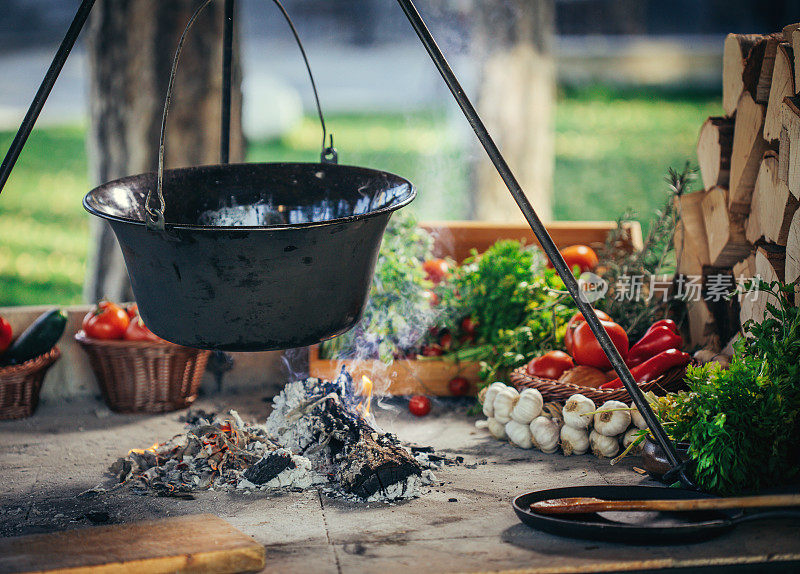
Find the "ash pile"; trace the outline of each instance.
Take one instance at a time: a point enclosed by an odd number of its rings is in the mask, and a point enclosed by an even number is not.
[[[369,502],[397,500],[419,496],[421,487],[435,481],[432,470],[450,462],[442,457],[432,457],[429,453],[405,448],[394,435],[380,431],[363,415],[363,402],[354,393],[354,384],[348,372],[344,370],[334,382],[313,378],[289,383],[273,401],[273,411],[264,425],[248,425],[232,410],[228,416],[218,417],[202,413],[187,420],[187,430],[164,443],[142,450],[133,450],[110,467],[117,485],[123,485],[140,494],[153,493],[163,496],[191,497],[192,492],[202,490],[248,489],[267,492],[286,489],[301,490],[320,486],[327,493]]]

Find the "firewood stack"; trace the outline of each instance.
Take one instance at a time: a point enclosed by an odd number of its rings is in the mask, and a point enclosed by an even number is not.
[[[719,351],[746,320],[763,318],[769,298],[766,293],[750,293],[734,301],[717,300],[713,293],[723,283],[734,286],[743,280],[759,276],[766,281],[796,281],[800,276],[800,97],[800,24],[793,24],[774,34],[729,34],[725,40],[723,62],[723,115],[708,118],[700,129],[697,154],[704,189],[678,198],[681,220],[675,239],[679,260],[679,287],[689,282],[692,277],[702,277],[702,298],[688,301],[691,344]],[[800,305],[800,296],[795,294],[795,303]]]

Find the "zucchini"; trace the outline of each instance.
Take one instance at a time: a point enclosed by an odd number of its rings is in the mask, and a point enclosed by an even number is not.
[[[66,327],[67,317],[61,309],[54,309],[41,315],[17,338],[0,358],[0,364],[7,365],[20,364],[46,353],[53,347],[62,335]]]

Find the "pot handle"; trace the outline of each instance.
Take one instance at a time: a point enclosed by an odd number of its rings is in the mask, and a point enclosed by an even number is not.
[[[145,203],[145,217],[147,228],[151,230],[165,230],[164,210],[166,206],[163,193],[163,184],[166,124],[173,91],[173,87],[181,52],[188,32],[200,14],[213,0],[205,0],[193,13],[182,33],[174,56],[170,73],[160,130],[156,195],[156,206],[153,205],[153,191],[151,187],[148,191]],[[321,163],[338,163],[338,154],[333,145],[333,135],[330,134],[329,145],[325,146],[328,135],[316,85],[305,50],[298,33],[291,19],[280,0],[271,0],[278,8],[285,19],[294,37],[303,58],[309,77],[322,130]]]

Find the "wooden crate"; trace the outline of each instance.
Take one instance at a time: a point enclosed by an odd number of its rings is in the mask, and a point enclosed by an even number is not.
[[[422,394],[430,396],[449,396],[448,383],[453,377],[462,376],[471,382],[473,393],[477,391],[479,364],[466,362],[459,363],[443,360],[396,360],[389,366],[378,360],[364,360],[354,364],[349,361],[320,359],[318,345],[309,349],[309,376],[329,379],[334,378],[345,364],[357,382],[364,375],[372,379],[378,389],[389,395],[405,395]],[[538,244],[531,229],[524,223],[516,224],[469,221],[451,221],[447,222],[424,222],[420,225],[434,234],[435,240],[434,252],[439,256],[450,256],[460,263],[468,256],[473,248],[483,252],[500,239],[514,239],[530,244]],[[597,247],[603,244],[609,232],[616,228],[616,222],[554,222],[545,226],[559,249],[576,243]],[[629,222],[624,225],[629,232],[631,249],[639,249],[642,245],[641,229],[638,222]]]

